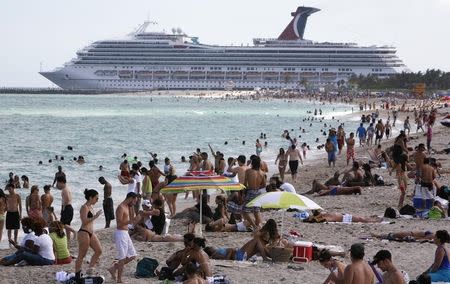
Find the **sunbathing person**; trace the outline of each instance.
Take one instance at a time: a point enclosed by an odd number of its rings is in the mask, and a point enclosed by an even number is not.
[[[363,186],[365,185],[364,178],[364,173],[360,168],[360,166],[358,162],[353,162],[353,164],[352,168],[344,173],[343,182],[344,183],[345,181],[345,184],[350,186],[355,185]]]
[[[321,212],[317,210],[314,210],[312,215],[305,219],[304,222],[311,223],[335,222],[350,223],[379,223],[383,221],[383,219],[377,216],[366,217],[356,216],[349,214],[331,213]]]
[[[334,176],[327,180],[325,183],[326,186],[334,186],[341,185],[341,181],[339,179],[340,174],[339,171],[336,171],[334,174]]]
[[[350,187],[337,185],[339,186],[327,186],[318,182],[318,181],[314,180],[312,185],[312,189],[310,191],[303,193],[306,194],[311,194],[316,193],[320,196],[330,195],[334,196],[335,195],[346,195],[357,194],[361,194],[362,188],[359,186],[352,186]]]
[[[181,242],[184,238],[180,235],[175,234],[173,235],[167,234],[161,235],[164,225],[164,221],[160,220],[159,216],[163,215],[164,211],[162,208],[162,202],[159,198],[153,201],[154,208],[150,209],[149,200],[143,200],[143,211],[139,211],[134,226],[134,230],[130,234],[134,239],[138,241],[153,242]]]
[[[375,238],[382,239],[397,241],[421,241],[428,240],[426,241],[433,240],[434,238],[434,233],[430,231],[426,230],[427,231],[407,231],[393,232],[386,234],[379,234],[371,233],[371,236]]]
[[[208,232],[250,232],[253,230],[248,222],[244,220],[235,224],[229,224],[227,219],[223,218],[209,223],[205,226],[205,231]]]

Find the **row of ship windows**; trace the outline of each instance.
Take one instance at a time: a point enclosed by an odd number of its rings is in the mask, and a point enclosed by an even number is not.
[[[372,69],[372,72],[380,72],[383,70],[379,68],[374,68],[376,69]]]
[[[338,71],[352,71],[352,69],[350,68],[339,68]]]

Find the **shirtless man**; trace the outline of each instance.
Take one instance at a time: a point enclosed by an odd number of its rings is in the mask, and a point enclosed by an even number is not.
[[[347,266],[344,271],[344,276],[342,280],[339,279],[336,283],[341,284],[373,284],[375,280],[375,276],[372,270],[368,264],[363,260],[364,254],[364,248],[363,244],[357,243],[352,245],[350,251],[350,255],[352,263]]]
[[[62,171],[62,167],[60,166],[58,166],[58,172],[55,173],[54,181],[53,182],[52,187],[54,187],[58,177],[63,176],[65,179],[66,177],[66,176],[64,172]]]
[[[44,193],[45,194],[41,195],[42,215],[43,218],[49,225],[51,218],[52,220],[51,215],[52,214],[50,208],[52,205],[54,199],[51,193],[50,192],[51,186],[49,185],[45,185],[43,189],[44,189]]]
[[[346,155],[347,165],[349,165],[349,162],[351,158],[354,163],[355,159],[355,151],[354,147],[355,145],[354,132],[350,133],[350,137],[348,138],[347,138],[346,142],[347,146],[347,150]]]
[[[232,162],[227,171],[232,173],[234,174],[233,177],[237,175],[238,177],[239,183],[244,184],[245,178],[245,173],[247,169],[246,162],[246,158],[244,155],[240,155],[237,159],[238,165],[237,167],[232,167],[231,165],[235,163],[233,162]]]
[[[115,219],[114,214],[114,209],[113,200],[111,196],[112,191],[112,187],[110,183],[106,181],[106,180],[103,176],[98,179],[98,180],[100,184],[104,185],[103,192],[104,190],[103,211],[105,215],[105,228],[109,228],[110,226],[110,222]]]
[[[214,152],[214,151],[209,143],[208,145],[209,147],[212,155],[214,158],[214,166],[215,172],[218,174],[222,174],[220,173],[219,172],[220,165],[221,155],[220,157],[221,152],[219,151]],[[222,157],[223,159],[223,156]]]
[[[118,262],[113,264],[114,265],[107,270],[111,273],[112,278],[118,283],[122,283],[122,276],[123,270],[125,265],[132,261],[137,255],[136,251],[134,247],[131,239],[128,232],[128,225],[133,224],[134,220],[130,220],[130,211],[133,211],[133,209],[138,200],[138,195],[133,192],[129,192],[127,195],[125,200],[120,203],[116,210],[116,218],[117,228],[114,234],[115,243],[117,252],[116,259],[118,259]]]
[[[208,158],[208,154],[206,152],[202,152],[201,155],[202,159],[201,166],[201,170],[204,171],[209,171],[214,169],[212,164],[210,160]]]
[[[401,272],[393,265],[391,253],[387,250],[379,250],[373,258],[371,265],[377,265],[379,269],[385,273],[382,275],[383,279],[382,284],[404,284],[406,283]]]
[[[6,216],[6,227],[8,236],[8,240],[11,240],[11,235],[13,229],[14,231],[14,242],[17,243],[18,230],[20,227],[20,223],[22,211],[21,200],[20,195],[15,192],[15,188],[13,184],[7,184],[5,188],[10,193],[6,195],[6,207],[7,211]]]
[[[242,209],[244,218],[248,223],[252,225],[254,229],[259,228],[261,222],[260,209],[259,207],[247,207],[246,205],[260,194],[260,189],[265,188],[266,184],[266,176],[260,169],[261,161],[260,157],[255,157],[251,162],[251,168],[246,170],[245,173],[244,185],[246,186],[245,193],[244,201],[244,205]],[[250,217],[249,213],[251,213],[253,212],[255,220]]]
[[[67,186],[66,182],[66,178],[63,176],[59,176],[56,183],[56,187],[61,190],[61,204],[62,202],[61,216],[60,220],[64,225],[68,225],[69,226],[65,226],[65,230],[67,238],[68,244],[70,241],[70,233],[71,231],[66,227],[70,226],[71,222],[73,218],[73,208],[71,204],[72,202],[72,194],[69,187]]]
[[[424,161],[424,163],[421,169],[421,186],[424,187],[429,188],[427,189],[432,190],[433,188],[433,184],[436,177],[436,172],[434,168],[430,164],[430,160],[429,158],[425,158]]]
[[[126,177],[128,177],[130,172],[130,164],[129,166],[128,160],[125,159],[120,165],[119,168],[120,172],[121,171],[120,175]]]
[[[421,142],[418,146],[416,153],[414,155],[415,164],[416,168],[416,180],[420,180],[421,175],[421,171],[423,164],[424,166],[424,161],[426,157],[425,150],[425,145],[422,143]]]
[[[382,120],[380,119],[376,125],[375,127],[376,131],[376,135],[375,144],[376,144],[380,145],[381,141],[382,137],[383,138],[385,130],[385,126],[383,124]]]
[[[291,145],[286,154],[289,158],[289,165],[291,173],[292,180],[295,181],[297,177],[297,173],[299,162],[299,160],[303,166],[303,162],[300,151],[298,149],[297,150],[295,145]]]

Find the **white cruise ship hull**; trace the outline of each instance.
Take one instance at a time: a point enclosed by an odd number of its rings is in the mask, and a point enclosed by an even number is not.
[[[300,6],[292,15],[293,19],[277,39],[254,39],[254,46],[223,46],[200,44],[197,39],[175,31],[171,34],[145,31],[148,21],[133,34],[124,39],[97,41],[77,52],[77,57],[62,67],[50,72],[40,73],[61,88],[71,90],[104,90],[109,91],[163,89],[251,89],[259,88],[278,89],[282,88],[295,89],[303,88],[309,85],[318,86],[346,81],[353,75],[372,75],[382,78],[407,70],[402,61],[398,58],[394,47],[382,46],[361,47],[351,43],[318,43],[303,39],[303,34],[308,16],[320,9]]]

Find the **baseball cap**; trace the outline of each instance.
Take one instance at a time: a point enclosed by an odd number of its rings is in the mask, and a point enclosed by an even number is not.
[[[391,259],[391,253],[387,250],[381,250],[376,253],[376,254],[373,258],[373,262],[372,260],[371,265],[375,265],[376,264],[380,261],[387,259]]]
[[[142,206],[144,206],[151,207],[151,203],[150,200],[146,199],[142,200]]]

